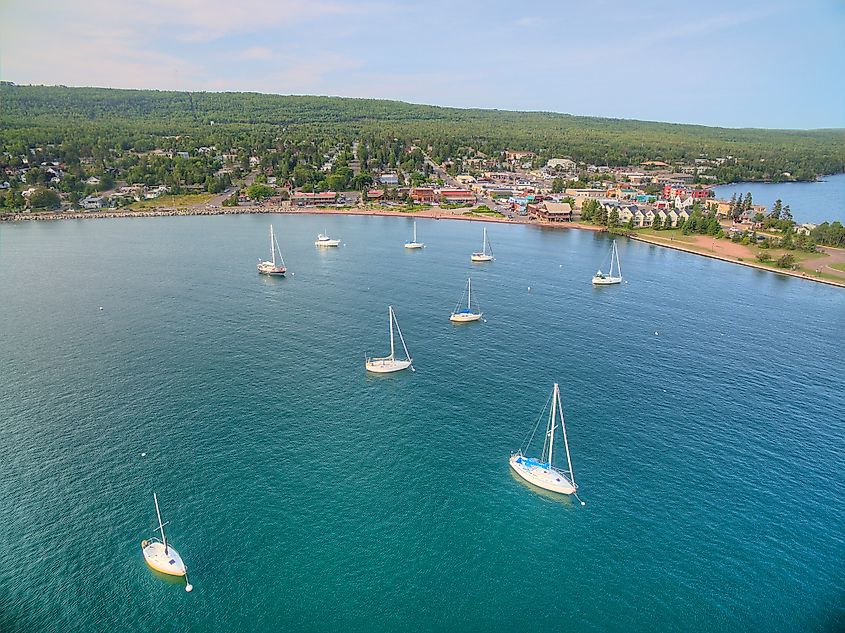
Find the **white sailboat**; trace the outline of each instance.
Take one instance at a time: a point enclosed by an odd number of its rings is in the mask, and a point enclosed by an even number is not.
[[[465,291],[467,298],[466,308],[463,308],[463,294],[458,304],[451,314],[450,321],[457,323],[461,323],[477,321],[482,318],[482,313],[479,308],[478,312],[473,312],[471,300],[472,299],[471,288],[471,279],[469,277]]]
[[[487,262],[494,260],[493,256],[492,247],[488,241],[486,226],[483,230],[483,246],[482,251],[472,253],[471,258],[471,262]]]
[[[551,408],[548,419],[543,449],[540,458],[528,457],[523,453],[522,448],[511,455],[509,462],[511,468],[524,480],[540,488],[562,494],[577,494],[577,486],[574,481],[567,435],[560,397],[558,384],[554,383]],[[568,472],[557,468],[553,464],[555,432],[558,425],[558,414],[563,436]],[[526,451],[531,443],[542,416],[537,422],[531,436],[525,444]]]
[[[420,249],[424,247],[424,243],[417,242],[416,220],[413,223],[413,237],[412,241],[404,244],[405,249]]]
[[[611,249],[610,264],[610,269],[609,273],[605,274],[599,269],[592,279],[592,283],[595,285],[607,285],[620,284],[623,280],[621,269],[619,262],[618,251],[616,243],[616,240],[613,240]],[[615,259],[616,274],[614,274],[614,261]]]
[[[158,529],[161,535],[161,540],[155,537],[141,542],[142,552],[147,563],[152,569],[165,574],[176,576],[184,576],[186,580],[185,590],[189,592],[193,589],[187,578],[187,568],[178,552],[168,544],[160,512],[156,494],[154,492],[154,501],[159,525]]]
[[[270,234],[271,260],[265,261],[259,260],[257,267],[259,273],[274,276],[283,276],[286,270],[280,249],[274,234],[273,226],[270,224]],[[279,262],[277,265],[276,257],[277,251],[279,256]]]
[[[337,239],[332,239],[325,232],[319,234],[315,242],[315,246],[328,247],[338,247],[341,240]]]
[[[375,373],[389,373],[403,370],[410,367],[413,372],[412,359],[408,351],[392,306],[389,307],[390,356],[384,357],[367,357],[365,360],[365,370]],[[394,334],[394,323],[405,353],[405,359],[397,359],[395,355]]]

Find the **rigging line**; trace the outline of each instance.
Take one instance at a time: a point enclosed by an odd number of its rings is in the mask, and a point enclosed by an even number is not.
[[[525,439],[520,446],[520,450],[527,449],[532,441],[541,420],[543,418],[550,401],[552,397],[553,393],[548,397],[548,399],[540,413],[533,429],[530,434],[530,439],[529,437],[526,443]]]

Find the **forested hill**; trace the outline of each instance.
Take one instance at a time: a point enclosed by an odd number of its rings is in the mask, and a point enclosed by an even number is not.
[[[845,130],[784,130],[736,129],[574,116],[566,114],[447,108],[381,100],[243,93],[195,93],[164,91],[4,85],[0,86],[0,149],[14,154],[34,145],[70,143],[77,147],[101,143],[117,148],[142,150],[160,146],[163,137],[189,137],[195,145],[240,146],[259,151],[282,140],[319,141],[334,138],[347,143],[357,138],[388,137],[432,147],[438,158],[446,158],[468,147],[488,154],[505,149],[531,150],[545,156],[568,156],[579,161],[611,165],[636,164],[645,160],[688,161],[701,157],[716,158],[730,156],[738,158],[720,169],[719,179],[780,178],[783,171],[801,179],[845,170]]]

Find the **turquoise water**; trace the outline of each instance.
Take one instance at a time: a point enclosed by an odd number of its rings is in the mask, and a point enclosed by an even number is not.
[[[739,183],[714,187],[716,198],[729,199],[734,194],[744,196],[751,191],[753,203],[771,207],[777,199],[781,199],[785,205],[789,204],[795,220],[802,223],[814,223],[831,222],[835,220],[845,223],[845,174],[826,175],[818,182],[752,183]]]
[[[516,630],[532,627],[558,631],[841,631],[845,618],[845,291],[635,242],[619,242],[625,286],[593,289],[589,278],[610,250],[607,237],[586,232],[489,225],[496,262],[469,264],[482,235],[479,223],[417,220],[424,251],[406,251],[412,220],[374,217],[272,217],[292,277],[260,278],[254,265],[267,251],[267,215],[23,223],[0,226],[0,500],[0,631],[379,631]],[[538,417],[555,381],[560,382],[577,482],[586,506],[538,493],[513,478],[506,461]],[[144,564],[138,544],[155,526],[152,491],[159,495],[172,543],[187,560],[194,592],[154,575]],[[364,374],[363,354],[387,352],[387,305],[392,302],[418,371],[377,378]],[[470,275],[487,322],[456,327],[447,320]],[[340,249],[316,250],[312,240],[324,228],[345,242]]]

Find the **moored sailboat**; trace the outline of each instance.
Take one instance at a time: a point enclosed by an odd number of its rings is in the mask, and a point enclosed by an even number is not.
[[[404,244],[405,249],[420,249],[424,247],[424,243],[418,242],[417,241],[416,220],[413,223],[413,236],[412,241]]]
[[[315,246],[328,247],[338,247],[340,243],[340,239],[333,239],[329,237],[326,233],[320,233],[315,241]]]
[[[478,312],[473,312],[471,300],[472,299],[471,280],[469,277],[465,291],[467,298],[466,308],[463,308],[463,294],[457,306],[450,315],[450,321],[457,323],[471,322],[480,320],[482,317],[482,313],[479,308]]]
[[[365,367],[367,371],[375,373],[390,373],[403,370],[409,368],[413,370],[412,361],[406,345],[392,306],[389,306],[388,314],[389,322],[390,354],[385,357],[367,357],[365,360]],[[395,352],[394,329],[394,324],[402,345],[405,355],[405,359],[396,358]]]
[[[273,226],[270,224],[270,234],[271,260],[267,261],[258,260],[257,268],[259,273],[272,276],[283,276],[286,270],[280,249],[274,233]],[[279,256],[279,261],[277,264],[276,257],[277,252]]]
[[[577,486],[574,480],[565,422],[559,392],[559,385],[555,383],[553,389],[543,448],[539,458],[529,457],[524,454],[523,449],[527,450],[537,430],[542,414],[529,438],[519,450],[512,454],[509,460],[510,467],[524,480],[540,488],[562,494],[574,494],[577,498]],[[562,432],[567,464],[568,472],[554,466],[554,451],[555,431],[559,424]]]
[[[193,588],[187,578],[187,568],[180,555],[168,542],[164,529],[165,525],[162,521],[156,494],[154,492],[154,500],[161,538],[152,538],[141,542],[142,552],[147,564],[153,569],[164,574],[175,576],[184,576],[186,580],[185,590],[190,592]]]
[[[486,226],[483,230],[483,247],[481,252],[473,252],[471,256],[471,262],[486,262],[494,260],[492,247],[487,236]]]
[[[619,284],[623,281],[616,242],[614,239],[611,246],[610,265],[610,270],[606,275],[599,269],[592,279],[593,285],[608,285]],[[616,272],[614,275],[614,264],[615,263]]]

